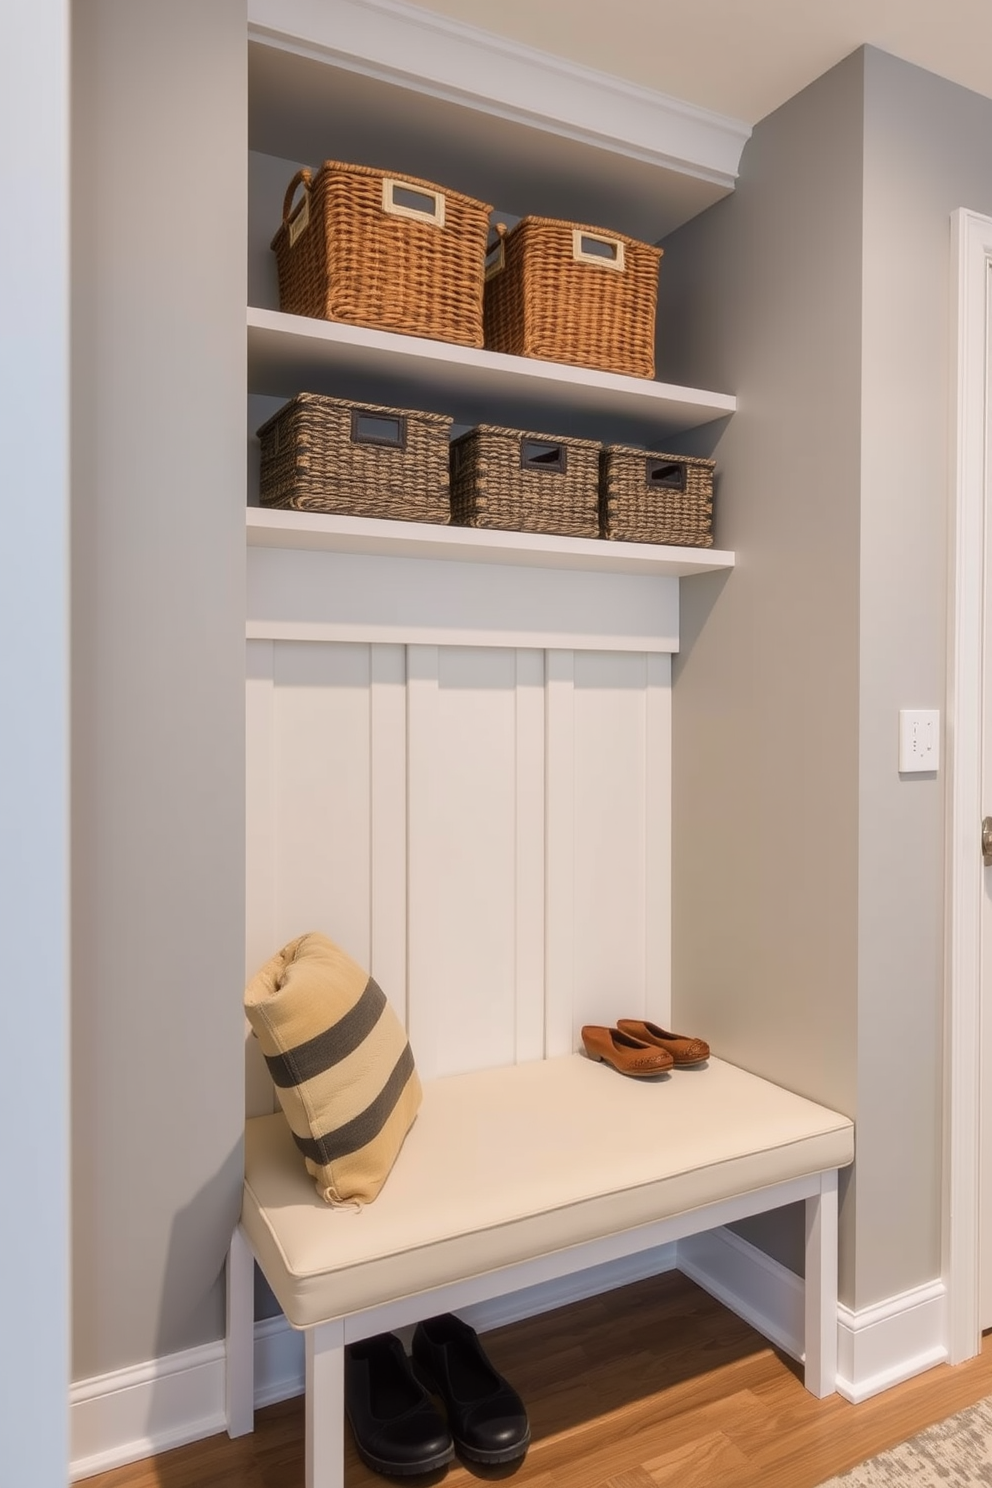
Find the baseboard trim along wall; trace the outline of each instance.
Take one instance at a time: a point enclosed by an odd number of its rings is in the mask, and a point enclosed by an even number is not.
[[[73,1482],[224,1431],[225,1358],[220,1341],[80,1382],[71,1391],[71,1474]],[[672,1269],[678,1269],[750,1323],[790,1356],[800,1359],[803,1321],[803,1284],[800,1278],[728,1229],[719,1229],[472,1306],[462,1314],[480,1333]],[[856,1313],[841,1305],[838,1310],[839,1394],[856,1403],[947,1359],[945,1287],[938,1280]],[[255,1328],[255,1398],[258,1408],[303,1393],[303,1339],[281,1316],[260,1321]]]
[[[842,1305],[838,1309],[838,1392],[855,1404],[948,1360],[949,1322],[945,1284],[939,1279],[929,1284],[912,1289],[856,1313]]]

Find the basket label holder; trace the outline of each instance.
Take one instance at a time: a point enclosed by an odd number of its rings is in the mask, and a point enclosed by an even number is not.
[[[407,422],[405,416],[381,413],[373,409],[353,408],[351,412],[351,428],[350,435],[352,443],[399,449],[405,451],[407,446]]]
[[[565,474],[567,469],[567,448],[562,444],[522,437],[520,441],[520,465],[522,470],[543,472],[555,474]]]
[[[686,491],[686,466],[682,462],[653,457],[648,457],[645,462],[645,475],[646,485],[651,489],[662,489],[682,492]]]
[[[443,228],[445,224],[445,197],[443,193],[422,187],[414,187],[410,183],[394,178],[384,177],[382,183],[382,210],[387,214],[414,220]]]
[[[621,239],[576,228],[572,231],[572,254],[575,261],[582,263],[590,263],[619,272],[625,272],[625,245]]]

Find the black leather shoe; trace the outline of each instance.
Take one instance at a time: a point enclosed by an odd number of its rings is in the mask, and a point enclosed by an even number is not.
[[[490,1363],[474,1330],[452,1314],[446,1314],[417,1324],[412,1343],[412,1357],[425,1382],[441,1396],[447,1409],[448,1422],[457,1450],[466,1458],[482,1464],[502,1464],[523,1456],[531,1438],[526,1410],[518,1394]]]
[[[454,1454],[452,1437],[439,1411],[415,1376],[399,1338],[388,1332],[345,1347],[345,1408],[359,1455],[365,1464],[376,1471],[399,1476],[431,1471],[451,1461]]]

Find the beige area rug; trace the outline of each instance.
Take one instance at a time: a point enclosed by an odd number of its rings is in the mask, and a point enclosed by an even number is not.
[[[992,1401],[990,1397],[929,1428],[902,1444],[822,1484],[820,1488],[896,1488],[911,1484],[916,1488],[964,1488],[968,1485],[992,1485]]]

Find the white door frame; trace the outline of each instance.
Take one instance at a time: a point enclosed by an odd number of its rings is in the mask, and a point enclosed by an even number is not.
[[[981,1082],[982,883],[981,853],[986,506],[992,493],[986,459],[989,361],[988,329],[992,315],[992,219],[963,209],[952,215],[952,333],[951,404],[952,474],[950,514],[949,648],[946,711],[948,733],[946,897],[944,1115],[943,1271],[947,1297],[949,1362],[957,1363],[976,1354],[980,1349],[979,1194],[979,1155]]]

